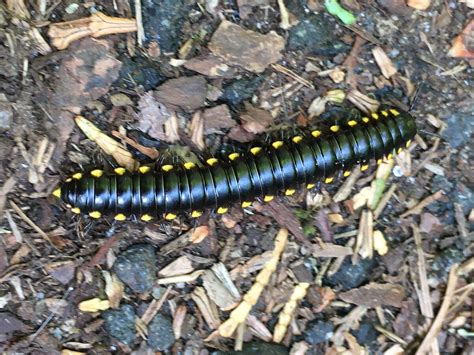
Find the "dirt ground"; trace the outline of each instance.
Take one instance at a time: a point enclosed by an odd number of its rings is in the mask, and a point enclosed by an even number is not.
[[[231,1],[197,0],[98,1],[8,0],[0,4],[0,347],[3,353],[66,354],[133,353],[232,354],[240,350],[248,354],[474,354],[474,315],[472,270],[474,266],[472,136],[474,125],[474,3],[470,0],[459,1],[423,0],[336,1],[244,0]],[[52,194],[66,178],[98,168],[110,171],[121,165],[132,171],[145,163],[157,169],[181,161],[195,162],[236,152],[317,128],[328,134],[334,124],[344,126],[379,108],[379,104],[394,106],[415,116],[418,134],[410,147],[394,158],[362,170],[356,166],[348,178],[339,173],[333,181],[267,201],[260,199],[243,209],[234,205],[225,214],[213,209],[194,220],[188,213],[145,222],[133,215],[125,221],[76,214]]]

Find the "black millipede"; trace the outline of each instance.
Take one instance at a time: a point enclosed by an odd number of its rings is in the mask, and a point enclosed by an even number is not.
[[[124,220],[130,215],[136,215],[145,221],[163,218],[170,221],[183,212],[191,212],[192,217],[198,218],[204,209],[214,209],[220,214],[225,213],[231,205],[238,202],[243,207],[249,207],[255,198],[261,197],[268,202],[281,190],[286,195],[292,195],[301,184],[311,189],[319,180],[330,184],[339,170],[345,177],[356,164],[361,164],[361,170],[367,170],[369,160],[375,160],[379,163],[385,158],[390,159],[409,145],[417,131],[414,117],[395,108],[388,108],[357,120],[349,120],[346,127],[330,126],[331,133],[326,136],[317,130],[261,146],[253,146],[245,153],[231,153],[227,159],[208,158],[200,167],[190,162],[177,166],[165,164],[157,172],[144,165],[136,173],[129,173],[123,168],[116,168],[112,174],[107,174],[98,169],[85,173],[76,173],[53,193],[59,197],[76,213],[85,213],[96,219],[105,214],[113,214],[116,220]]]

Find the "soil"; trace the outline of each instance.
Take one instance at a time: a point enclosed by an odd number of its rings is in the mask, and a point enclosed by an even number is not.
[[[256,0],[218,1],[142,1],[139,33],[133,20],[137,11],[128,1],[46,2],[15,2],[0,7],[0,349],[6,353],[78,353],[147,352],[201,354],[266,353],[270,354],[403,353],[473,353],[474,318],[472,293],[474,198],[472,137],[474,126],[474,50],[472,46],[474,5],[469,1],[340,1],[357,19],[350,25],[328,13],[322,1]],[[108,215],[98,219],[74,213],[51,193],[72,174],[99,168],[109,171],[120,165],[132,169],[144,163],[158,167],[183,160],[197,163],[213,156],[246,151],[252,142],[265,143],[319,127],[322,131],[377,109],[380,103],[398,107],[415,117],[419,132],[411,147],[392,160],[362,172],[356,167],[349,178],[336,175],[334,182],[267,201],[261,199],[244,209],[233,205],[225,215],[211,209],[195,220],[184,214],[171,221],[156,219],[146,223],[134,215],[121,222]],[[69,31],[97,20],[100,26],[116,23],[103,37],[89,29],[62,49],[57,43]],[[224,326],[237,317],[231,310],[243,303],[252,304],[250,314],[226,337]],[[267,271],[279,247],[274,237],[290,231],[275,270]],[[81,115],[101,131],[95,137],[80,129],[74,117]],[[82,19],[62,27],[55,39],[51,28],[60,23]],[[261,294],[243,297],[258,282],[263,288]],[[454,45],[462,32],[465,46],[463,54]],[[97,13],[114,18],[100,22]],[[269,272],[264,282],[259,273]],[[284,331],[278,340],[277,329]]]

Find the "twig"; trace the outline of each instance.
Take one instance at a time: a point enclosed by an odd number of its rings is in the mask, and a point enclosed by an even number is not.
[[[145,38],[144,29],[142,19],[142,14],[141,1],[139,0],[135,0],[135,11],[137,30],[137,43],[139,47],[142,47],[144,38]]]
[[[149,323],[154,317],[161,308],[166,300],[168,296],[171,291],[172,286],[169,286],[159,300],[153,300],[142,316],[141,321],[146,325],[150,324]]]
[[[14,176],[12,176],[7,179],[3,185],[0,190],[0,218],[3,214],[4,207],[6,200],[7,194],[11,192],[17,181],[16,180]]]
[[[279,64],[271,64],[272,68],[279,72],[284,74],[292,78],[301,84],[309,88],[315,89],[312,83],[305,79],[300,76],[291,70]]]
[[[418,270],[420,281],[421,286],[420,299],[420,308],[423,315],[428,318],[433,319],[434,315],[428,283],[426,269],[426,265],[425,261],[424,252],[422,248],[422,244],[421,235],[416,225],[412,225],[413,232],[418,258],[417,262],[418,266]]]
[[[11,206],[20,217],[31,227],[38,233],[46,240],[50,243],[50,245],[56,248],[47,234],[40,228],[22,211],[13,201],[9,201],[9,202]]]
[[[439,199],[443,197],[445,193],[441,190],[440,190],[435,193],[427,197],[421,201],[416,205],[402,214],[401,213],[400,218],[404,218],[410,215],[415,214],[420,214],[424,207],[425,207]]]
[[[456,263],[451,269],[449,274],[447,286],[444,299],[441,306],[439,311],[431,325],[429,330],[416,352],[416,355],[424,354],[429,351],[431,345],[438,335],[440,331],[447,313],[449,309],[454,292],[458,279],[458,271],[459,267]]]
[[[457,222],[459,232],[462,237],[467,238],[468,233],[466,223],[466,219],[463,212],[462,205],[458,203],[454,203],[455,211],[455,218]]]

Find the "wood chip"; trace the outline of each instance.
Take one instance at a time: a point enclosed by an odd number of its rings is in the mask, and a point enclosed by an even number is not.
[[[337,296],[346,302],[370,308],[374,308],[380,306],[391,306],[400,308],[405,297],[405,290],[402,285],[391,284],[369,283],[368,285],[341,293]]]
[[[398,72],[395,66],[391,60],[382,48],[378,47],[376,47],[372,49],[372,53],[374,57],[376,62],[385,78],[389,79]]]
[[[229,21],[223,20],[214,33],[208,46],[209,49],[216,55],[223,58],[227,63],[240,66],[250,71],[257,73],[261,73],[271,64],[279,61],[282,57],[281,51],[285,48],[285,39],[272,31],[265,35],[253,31],[247,30]]]
[[[190,259],[186,256],[182,256],[172,262],[158,272],[159,277],[168,277],[186,274],[193,272],[194,268]]]

